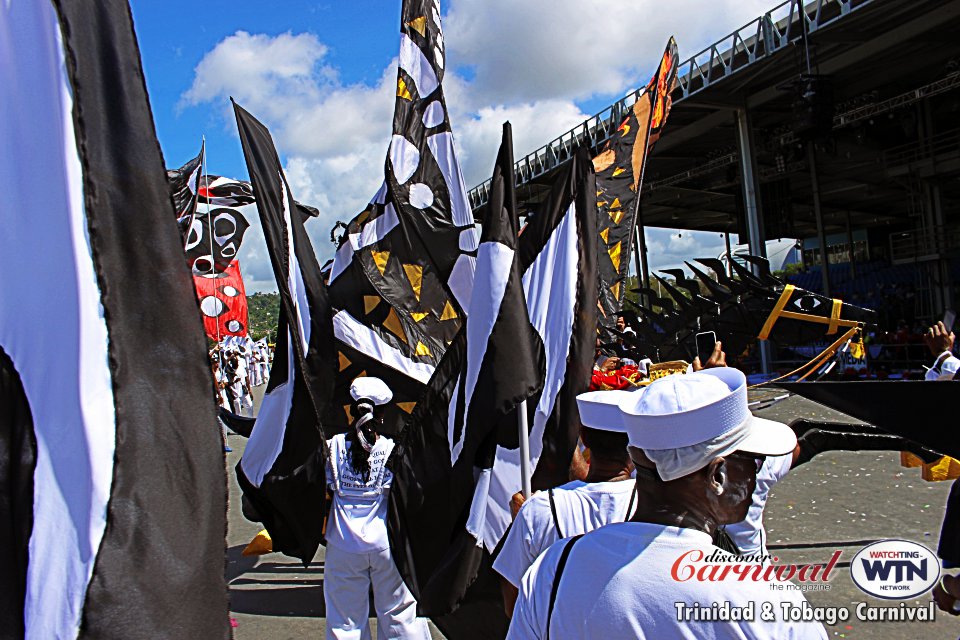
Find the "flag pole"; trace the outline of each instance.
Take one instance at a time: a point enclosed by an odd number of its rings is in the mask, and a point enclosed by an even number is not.
[[[522,495],[525,499],[529,499],[531,492],[531,479],[529,441],[528,419],[527,408],[527,400],[523,400],[518,406],[518,421],[519,441],[520,463]]]
[[[207,198],[207,219],[210,250],[210,275],[212,279],[215,275],[214,236],[213,231],[211,205],[209,195]],[[201,163],[204,177],[205,187],[209,188],[208,172],[205,143],[205,134],[202,138],[202,154]],[[218,358],[222,369],[223,366],[223,359],[220,330],[219,323],[219,319],[215,316],[216,332],[218,348]],[[216,288],[214,285],[214,297],[219,300],[216,296]]]

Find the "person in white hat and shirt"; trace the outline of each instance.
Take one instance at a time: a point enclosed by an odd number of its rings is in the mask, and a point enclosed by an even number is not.
[[[522,505],[507,533],[502,546],[493,563],[493,569],[501,575],[505,611],[509,617],[512,613],[521,578],[536,558],[557,540],[585,533],[612,522],[623,522],[632,514],[636,504],[636,488],[632,479],[633,465],[626,450],[627,440],[625,433],[605,431],[603,426],[590,422],[581,429],[581,440],[590,451],[590,461],[586,477],[534,495]],[[624,391],[604,391],[592,393],[617,394],[631,393]]]
[[[392,400],[392,391],[381,379],[361,376],[351,384],[353,426],[347,434],[338,434],[328,441],[330,456],[327,463],[327,484],[333,496],[326,532],[327,542],[324,569],[324,593],[328,639],[350,640],[371,638],[368,621],[369,593],[372,585],[376,613],[378,638],[410,638],[429,640],[430,634],[426,620],[416,616],[416,600],[404,583],[393,561],[388,542],[386,520],[388,503],[387,499],[393,476],[385,464],[394,446],[394,441],[376,432],[382,422],[379,407]]]
[[[673,375],[657,380],[644,390],[617,399],[593,398],[591,402],[579,402],[581,415],[593,414],[615,426],[618,419],[629,440],[631,456],[637,468],[638,510],[628,522],[607,525],[585,535],[558,542],[539,557],[524,576],[507,639],[554,638],[568,640],[595,638],[682,639],[827,639],[825,628],[818,622],[784,622],[780,605],[805,606],[806,600],[798,589],[773,590],[763,581],[675,579],[671,572],[680,557],[692,551],[708,554],[721,550],[711,544],[716,527],[745,519],[755,486],[757,470],[766,456],[784,455],[796,447],[796,436],[788,426],[752,416],[748,410],[745,375],[734,368],[719,368],[683,375]],[[740,611],[753,610],[753,620],[704,620],[690,609],[710,610],[715,603]],[[773,620],[763,620],[760,613],[772,610]]]

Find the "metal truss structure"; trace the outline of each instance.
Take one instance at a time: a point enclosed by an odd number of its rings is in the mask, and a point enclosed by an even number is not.
[[[771,56],[803,38],[805,33],[810,34],[835,23],[856,10],[881,0],[786,0],[773,9],[680,63],[677,92],[673,95],[676,103],[685,100]],[[549,173],[569,160],[577,147],[586,140],[594,149],[610,138],[628,111],[642,94],[643,89],[637,89],[591,118],[516,162],[515,167],[518,186]],[[490,184],[489,180],[469,190],[471,208],[475,210],[487,203]]]

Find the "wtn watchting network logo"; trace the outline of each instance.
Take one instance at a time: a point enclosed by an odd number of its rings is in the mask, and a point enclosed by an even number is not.
[[[913,598],[926,592],[936,584],[940,575],[940,564],[935,554],[923,545],[905,540],[886,540],[873,543],[860,550],[853,558],[850,565],[851,579],[862,591],[877,598],[890,599],[904,599]]]

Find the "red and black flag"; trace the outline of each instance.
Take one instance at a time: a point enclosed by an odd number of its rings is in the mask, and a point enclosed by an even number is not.
[[[178,169],[167,169],[167,177],[174,205],[175,213],[181,235],[185,244],[196,213],[203,166],[204,151],[205,143],[202,143],[200,153]]]
[[[226,500],[221,437],[216,427],[212,380],[203,336],[151,114],[130,11],[126,0],[83,3],[54,1],[0,3],[0,185],[0,275],[0,627],[5,638],[230,638],[223,568]]]
[[[218,342],[225,336],[248,336],[248,307],[239,260],[233,260],[225,271],[202,275],[194,275],[194,282],[205,331],[210,338]]]
[[[421,391],[461,325],[463,314],[469,305],[478,237],[455,150],[451,125],[442,89],[446,51],[441,26],[439,0],[404,0],[402,8],[399,60],[392,136],[384,167],[384,182],[368,206],[347,225],[329,273],[330,298],[336,311],[336,337],[350,350],[342,352],[338,404],[349,404],[347,390],[351,378],[372,367],[386,367],[380,372],[395,391],[393,406],[410,411],[419,394],[396,393],[405,385]]]
[[[269,130],[238,105],[234,104],[239,133],[281,299],[275,355],[266,392],[243,456],[237,467],[237,478],[245,494],[273,539],[273,549],[310,562],[322,539],[322,526],[326,489],[325,470],[325,439],[320,420],[332,395],[337,360],[326,288],[301,214],[297,211]]]
[[[623,302],[624,285],[635,234],[640,191],[647,157],[654,144],[660,137],[672,104],[671,94],[676,84],[678,63],[676,42],[671,38],[666,47],[657,71],[631,108],[613,137],[593,160],[596,172],[599,245],[602,249],[598,254],[600,277],[600,326],[608,331],[614,327]],[[604,337],[612,340],[612,333]]]
[[[477,575],[483,555],[484,523],[497,443],[517,443],[517,406],[544,388],[544,347],[528,316],[520,270],[511,131],[509,123],[504,125],[503,139],[491,182],[491,193],[479,245],[473,295],[465,324],[430,384],[429,400],[416,409],[400,440],[400,447],[392,462],[396,476],[390,498],[391,525],[389,529],[396,562],[418,600],[422,615],[443,615],[456,607]]]

